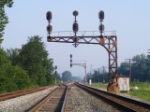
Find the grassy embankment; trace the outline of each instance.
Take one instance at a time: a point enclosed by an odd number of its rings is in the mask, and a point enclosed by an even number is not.
[[[141,99],[145,100],[150,101],[150,83],[148,82],[131,82],[130,87],[131,88],[129,92],[124,94],[129,94],[135,96],[136,96]],[[92,86],[95,87],[105,89],[107,89],[107,84],[99,83],[93,83]],[[138,88],[138,90],[132,89],[134,85],[135,86],[136,85]]]

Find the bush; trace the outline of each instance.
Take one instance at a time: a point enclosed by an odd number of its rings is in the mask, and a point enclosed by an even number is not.
[[[28,76],[27,72],[18,66],[13,66],[8,63],[4,65],[5,67],[2,66],[0,69],[0,93],[7,92],[15,91],[17,90],[21,90],[25,89],[30,88],[31,82],[29,77]]]

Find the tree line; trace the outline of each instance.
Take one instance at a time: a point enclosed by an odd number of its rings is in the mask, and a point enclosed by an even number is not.
[[[137,81],[143,82],[150,81],[150,57],[148,54],[147,56],[144,54],[139,54],[141,55],[132,56],[134,57],[130,60],[131,62],[132,63],[126,62],[122,62],[118,68],[118,75],[122,75],[129,76],[129,78],[131,74],[131,80],[132,82]],[[88,72],[87,77],[88,82],[90,78],[91,79],[93,83],[94,82],[108,82],[108,73],[107,71],[101,72],[97,70],[93,70],[95,71],[93,73],[89,73]]]
[[[131,60],[131,64],[128,63],[130,62],[122,62],[119,67],[118,70],[119,74],[128,75],[129,77],[130,71],[131,69],[131,81],[139,81],[141,82],[150,81],[150,57],[149,55],[141,54],[139,55],[134,56]]]
[[[72,76],[72,73],[69,71],[67,70],[62,73],[62,78],[61,76],[62,81],[67,82],[75,81],[79,81],[82,80],[82,79],[76,76]]]
[[[6,49],[8,50],[1,49],[0,52],[0,92],[8,92],[13,91],[26,89],[30,88],[34,88],[40,86],[44,86],[49,85],[54,83],[54,74],[53,59],[49,58],[49,55],[45,48],[45,44],[46,43],[42,42],[42,37],[36,36],[31,36],[33,37],[28,37],[27,43],[23,45],[21,49],[16,48],[14,49]],[[56,73],[57,78],[60,79],[60,78]]]
[[[91,73],[87,73],[87,80],[89,83],[90,78],[93,83],[101,82],[105,83],[108,82],[108,73],[105,69],[104,71],[95,70]]]

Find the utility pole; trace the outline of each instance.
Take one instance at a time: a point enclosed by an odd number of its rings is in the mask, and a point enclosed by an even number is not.
[[[103,72],[103,84],[105,82],[104,77],[104,71],[106,68],[106,66],[102,66]]]
[[[100,81],[100,68],[98,68],[99,76],[99,83]]]
[[[95,69],[97,68],[93,69],[94,73],[93,75],[95,84],[96,82],[96,73],[97,69]]]
[[[92,64],[90,68],[90,73],[89,80],[91,80],[92,76],[91,72],[92,66]]]
[[[124,60],[128,61],[129,65],[129,83],[131,80],[131,65],[132,59],[128,58],[130,59],[126,59]]]
[[[90,79],[91,77],[91,72],[92,66],[91,64],[90,71]]]
[[[56,69],[57,71],[57,66],[55,66],[55,77],[54,75],[55,81],[55,85],[56,83],[56,76],[57,72]]]
[[[149,51],[147,57],[149,58],[150,57],[150,53]],[[150,51],[150,49],[147,50]]]

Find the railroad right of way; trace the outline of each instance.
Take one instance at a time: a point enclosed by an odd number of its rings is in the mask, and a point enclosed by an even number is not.
[[[138,101],[112,93],[87,86],[84,85],[80,83],[69,83],[67,84],[61,84],[61,85],[48,88],[45,90],[29,94],[15,98],[3,101],[0,102],[0,112],[150,112],[150,104]],[[32,97],[29,96],[31,95]]]

